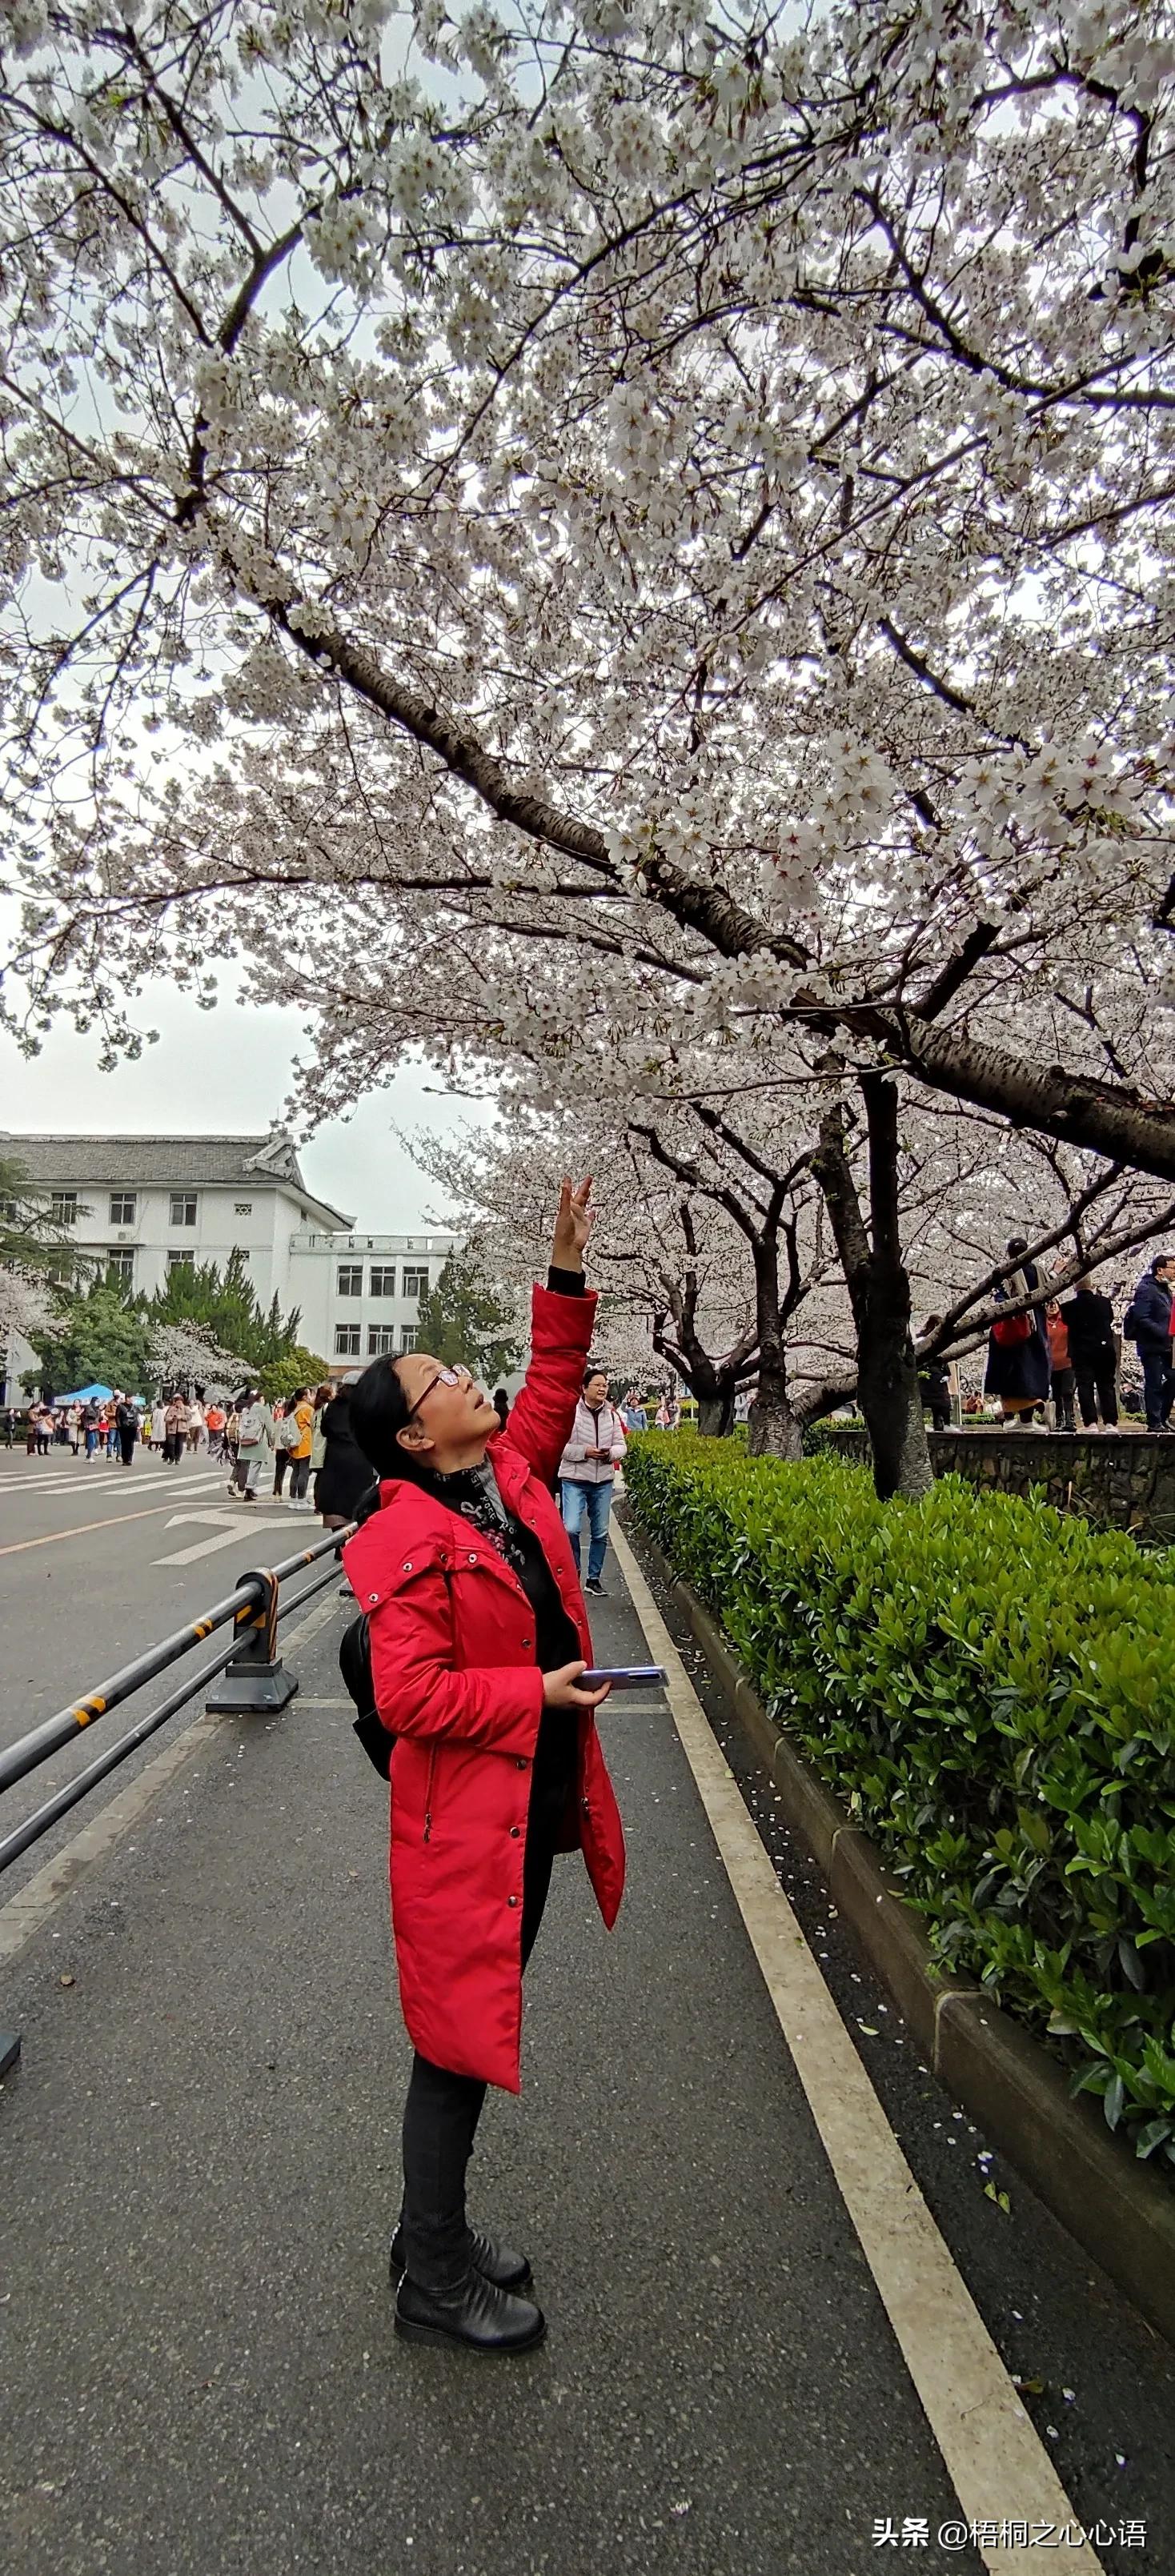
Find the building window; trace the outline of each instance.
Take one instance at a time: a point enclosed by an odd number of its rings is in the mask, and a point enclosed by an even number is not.
[[[403,1275],[403,1295],[406,1300],[429,1295],[429,1275],[427,1267],[418,1268],[406,1266]]]
[[[343,1297],[361,1297],[363,1289],[363,1264],[340,1264],[338,1268],[338,1296]]]
[[[168,1249],[166,1257],[167,1272],[180,1268],[195,1268],[195,1253],[191,1250]]]
[[[360,1353],[360,1328],[358,1324],[337,1325],[335,1332],[335,1355],[341,1357],[357,1357]]]
[[[195,1194],[173,1193],[170,1197],[170,1216],[169,1221],[172,1226],[195,1226],[196,1222],[197,1199]]]
[[[51,1195],[51,1221],[56,1224],[72,1224],[76,1221],[78,1209],[77,1193],[72,1191],[53,1191]]]
[[[135,1256],[133,1249],[116,1247],[107,1251],[106,1262],[108,1276],[128,1284],[133,1281]]]
[[[110,1224],[116,1226],[133,1225],[136,1219],[137,1201],[136,1193],[111,1193],[110,1202]]]
[[[253,1201],[235,1202],[235,1213],[239,1216],[251,1214],[253,1209]]]
[[[395,1348],[395,1334],[393,1326],[372,1326],[368,1328],[367,1345],[368,1357],[374,1357],[392,1353]]]
[[[415,1351],[417,1345],[418,1329],[415,1325],[406,1325],[401,1328],[400,1345],[401,1353],[407,1353]]]
[[[394,1297],[396,1292],[396,1270],[394,1265],[385,1265],[373,1263],[371,1267],[370,1292],[372,1297]]]

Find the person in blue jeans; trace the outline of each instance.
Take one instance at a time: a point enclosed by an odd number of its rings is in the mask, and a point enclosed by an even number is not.
[[[582,1571],[582,1526],[586,1512],[590,1533],[586,1592],[603,1595],[602,1574],[606,1555],[608,1523],[616,1468],[623,1460],[626,1444],[621,1413],[609,1402],[607,1372],[589,1364],[570,1437],[560,1465],[562,1518],[576,1557],[577,1569]]]

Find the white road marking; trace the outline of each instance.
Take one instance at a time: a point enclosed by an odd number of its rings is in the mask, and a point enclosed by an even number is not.
[[[670,1672],[668,1693],[673,1719],[780,2026],[840,2192],[967,2522],[1024,2520],[1082,2527],[920,2192],[786,1897],[631,1549],[613,1521],[610,1534],[650,1655]],[[993,2576],[1028,2570],[1028,2549],[975,2545]],[[1088,2542],[1066,2548],[1066,2567],[1096,2576],[1102,2565]]]
[[[243,1532],[288,1527],[288,1515],[284,1514],[278,1519],[242,1505],[234,1508],[199,1510],[174,1514],[167,1522],[168,1529],[183,1525],[204,1525],[212,1527],[217,1534],[152,1561],[157,1566],[185,1566],[229,1546],[248,1544]]]
[[[179,1479],[174,1471],[146,1472],[118,1470],[117,1476],[112,1472],[108,1481],[97,1476],[86,1479],[84,1475],[57,1480],[39,1480],[18,1486],[0,1481],[0,1496],[18,1496],[22,1501],[30,1498],[71,1496],[83,1493],[103,1499],[128,1493],[173,1488],[178,1491],[192,1492],[227,1482],[227,1478],[214,1471]]]
[[[149,1761],[137,1778],[111,1800],[0,1911],[0,1969],[14,1961],[59,1907],[137,1824],[172,1778],[194,1755],[211,1744],[222,1727],[241,1724],[240,1718],[204,1714],[198,1717]],[[295,1648],[305,1645],[337,1612],[341,1605],[334,1590],[289,1631],[279,1631],[283,1659]]]

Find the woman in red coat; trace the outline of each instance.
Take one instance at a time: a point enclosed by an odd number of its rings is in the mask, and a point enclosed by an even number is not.
[[[488,2082],[518,2092],[523,1970],[539,1926],[556,1851],[581,1848],[603,1918],[612,1928],[624,1888],[624,1839],[593,1716],[606,1691],[579,1687],[592,1646],[570,1545],[550,1489],[573,1421],[596,1311],[583,1279],[590,1181],[577,1191],[563,1183],[547,1289],[534,1288],[531,1367],[504,1427],[476,1379],[418,1352],[374,1362],[352,1392],[352,1432],[381,1478],[380,1505],[343,1551],[348,1578],[369,1623],[375,1706],[396,1739],[391,1760],[391,1898],[402,2007],[415,2054],[404,2119],[404,2203],[392,2246],[398,2333],[494,2355],[531,2349],[546,2333],[541,2309],[528,2297],[529,2262],[466,2222],[464,2178]]]

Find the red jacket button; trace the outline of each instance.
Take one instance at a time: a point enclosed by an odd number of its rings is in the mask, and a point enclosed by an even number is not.
[[[510,1895],[508,1899],[508,1905],[512,1908],[516,1907],[519,1901],[516,1895]]]
[[[510,1829],[511,1838],[518,1839],[520,1835],[521,1828],[515,1826]]]
[[[520,1769],[526,1768],[526,1757],[516,1757],[516,1767]]]

